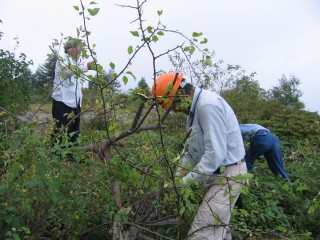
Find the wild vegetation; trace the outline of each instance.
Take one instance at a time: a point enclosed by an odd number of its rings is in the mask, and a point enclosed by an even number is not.
[[[290,178],[290,182],[271,175],[265,161],[258,161],[249,186],[243,190],[244,207],[233,211],[232,226],[234,239],[320,239],[320,153],[320,117],[318,113],[305,111],[299,88],[300,80],[293,76],[280,76],[279,85],[270,90],[262,89],[254,74],[248,74],[239,66],[231,66],[218,59],[205,47],[208,40],[199,32],[194,32],[190,38],[179,32],[168,29],[161,21],[162,10],[156,13],[160,21],[153,27],[143,20],[143,8],[147,1],[136,0],[136,6],[121,6],[137,12],[136,29],[131,31],[133,42],[127,49],[128,59],[121,68],[110,62],[108,71],[97,64],[97,76],[85,75],[90,87],[84,91],[85,100],[83,105],[81,137],[77,144],[52,145],[51,132],[50,97],[53,74],[54,51],[33,75],[29,69],[30,63],[23,54],[17,58],[15,54],[0,49],[0,167],[0,239],[185,239],[191,223],[203,196],[203,185],[197,184],[187,187],[181,186],[175,174],[181,159],[181,152],[185,137],[185,115],[166,113],[150,96],[150,90],[144,78],[140,80],[137,88],[129,94],[120,93],[119,81],[126,83],[135,77],[129,66],[144,48],[152,56],[154,80],[160,72],[157,67],[158,58],[168,57],[174,71],[184,72],[195,85],[203,84],[205,88],[218,92],[230,103],[241,123],[253,122],[266,126],[280,138],[285,165]],[[84,56],[98,60],[85,22],[99,13],[99,9],[93,1],[86,6],[79,0],[79,6],[74,6],[74,10],[79,13],[84,24],[78,30],[79,36],[86,40],[87,48],[83,52]],[[180,36],[182,42],[163,52],[156,51],[158,42],[173,35]],[[70,150],[79,162],[73,164],[65,159]],[[52,47],[60,45],[61,41],[55,40]]]

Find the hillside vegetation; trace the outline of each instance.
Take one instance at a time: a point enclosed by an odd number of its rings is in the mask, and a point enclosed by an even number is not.
[[[180,185],[176,172],[181,160],[181,153],[186,138],[185,127],[186,115],[165,111],[150,96],[150,89],[143,77],[137,87],[127,94],[121,93],[120,82],[126,83],[137,79],[130,68],[136,56],[146,49],[153,63],[153,81],[161,71],[157,65],[158,58],[167,57],[171,65],[171,71],[181,72],[196,85],[215,91],[225,98],[234,110],[240,123],[258,123],[268,128],[279,137],[286,169],[290,177],[290,182],[272,175],[264,159],[257,160],[252,178],[248,178],[248,186],[243,189],[242,195],[244,206],[233,211],[231,223],[233,239],[320,239],[320,115],[306,110],[301,100],[300,81],[296,76],[281,76],[277,87],[267,90],[261,88],[255,74],[247,74],[241,67],[224,64],[222,60],[216,60],[213,53],[206,47],[207,41],[202,32],[195,32],[189,37],[178,31],[168,29],[161,21],[162,10],[157,12],[158,23],[153,26],[143,19],[143,3],[137,0],[137,6],[123,6],[137,12],[136,30],[131,31],[132,45],[126,46],[128,58],[120,67],[110,61],[108,70],[96,64],[96,76],[88,75],[81,76],[89,82],[89,88],[85,89],[81,120],[81,135],[77,143],[70,143],[64,135],[62,144],[56,144],[52,138],[51,97],[55,52],[50,53],[46,62],[33,73],[29,70],[31,63],[23,54],[18,57],[13,53],[0,49],[0,239],[112,239],[116,240],[185,239],[191,224],[204,195],[204,189],[200,183],[188,187]],[[89,44],[90,31],[85,25],[76,32],[87,44],[82,54],[87,58],[97,60],[94,44]],[[88,6],[80,5],[73,8],[85,23],[100,12],[92,1]],[[155,56],[158,41],[180,37],[177,44]],[[70,152],[78,162],[68,161]],[[56,40],[52,46],[62,43]]]

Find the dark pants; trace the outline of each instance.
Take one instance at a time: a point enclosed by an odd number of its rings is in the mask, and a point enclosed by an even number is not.
[[[80,118],[79,114],[81,113],[81,109],[79,105],[77,108],[72,108],[60,101],[57,101],[53,99],[52,110],[52,115],[54,122],[54,128],[53,137],[60,140],[60,143],[62,139],[61,137],[64,132],[67,132],[68,136],[68,140],[71,142],[76,142],[77,138],[79,137],[80,129]],[[62,129],[65,127],[64,131]]]
[[[247,166],[249,172],[253,170],[253,166],[256,159],[257,158],[262,155],[266,158],[269,168],[275,175],[281,175],[285,179],[289,178],[284,167],[280,146],[280,143],[277,137],[268,131],[262,129],[257,131],[251,142],[248,150],[246,153],[245,158]]]

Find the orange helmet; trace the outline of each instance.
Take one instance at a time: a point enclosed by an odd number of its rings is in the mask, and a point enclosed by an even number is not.
[[[170,72],[172,73],[166,73],[159,76],[155,81],[155,82],[152,87],[152,96],[155,97],[157,102],[161,103],[162,107],[166,109],[171,105],[174,99],[174,94],[175,96],[181,83],[183,79],[183,75],[180,73],[176,73]]]

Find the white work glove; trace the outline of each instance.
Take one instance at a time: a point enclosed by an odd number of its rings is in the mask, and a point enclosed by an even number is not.
[[[181,186],[182,186],[186,187],[190,185],[190,181],[185,177],[183,177],[180,182]]]

